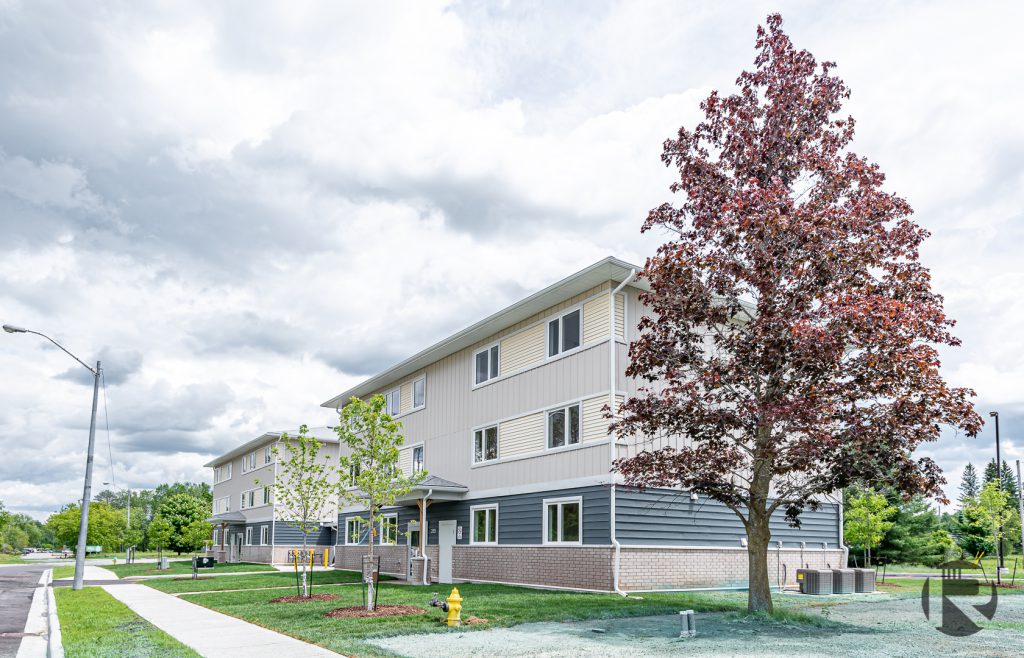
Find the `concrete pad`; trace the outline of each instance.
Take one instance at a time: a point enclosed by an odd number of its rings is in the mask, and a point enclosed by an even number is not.
[[[137,614],[179,641],[205,656],[245,656],[249,658],[310,658],[335,657],[339,655],[328,650],[215,611],[196,605],[143,585],[119,584],[102,588],[109,594],[127,605]]]
[[[110,570],[100,567],[86,564],[84,568],[83,580],[91,580],[95,581],[100,580],[118,580],[119,576]]]

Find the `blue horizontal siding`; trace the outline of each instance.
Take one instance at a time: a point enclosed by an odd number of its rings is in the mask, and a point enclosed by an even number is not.
[[[626,487],[616,487],[616,538],[620,543],[630,545],[659,545],[740,546],[745,533],[742,523],[734,512],[721,503],[702,496],[696,501],[692,501],[688,492],[664,489],[647,489],[642,491]],[[817,511],[807,510],[800,515],[801,528],[791,528],[785,520],[785,510],[777,510],[770,520],[771,541],[782,541],[785,546],[795,546],[802,542],[814,545],[826,542],[833,548],[839,546],[839,513],[837,504],[824,502]]]
[[[285,521],[274,521],[273,526],[271,543],[280,546],[301,546],[303,542],[303,534],[300,529]],[[333,529],[321,526],[306,536],[306,545],[333,545],[335,541],[335,535]],[[254,542],[258,537],[258,530],[254,530]],[[265,523],[254,525],[267,525]]]

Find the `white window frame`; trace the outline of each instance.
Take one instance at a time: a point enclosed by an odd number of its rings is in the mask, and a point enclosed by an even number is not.
[[[397,417],[401,412],[401,387],[397,387],[384,394],[386,404],[385,405],[385,413],[393,417]]]
[[[584,534],[584,513],[582,496],[569,497],[546,499],[542,500],[543,510],[543,515],[542,537],[544,545],[565,545],[569,546],[578,545],[582,545]],[[557,504],[558,516],[558,529],[557,533],[559,537],[563,537],[564,533],[562,518],[562,509],[565,504],[578,504],[579,508],[578,525],[578,530],[579,538],[577,541],[549,540],[548,535],[549,507]]]
[[[360,545],[364,543],[361,541],[351,541],[351,532],[349,528],[350,524],[355,524],[359,530],[357,537],[362,535],[362,528],[366,525],[359,517],[347,517],[345,524],[345,545]]]
[[[263,546],[269,545],[269,525],[261,525],[260,528],[260,545]]]
[[[263,487],[263,505],[270,505],[272,502],[272,495],[271,488],[268,486]]]
[[[215,468],[214,479],[214,484],[218,484],[231,479],[232,475],[232,461]],[[227,472],[226,478],[224,474],[225,467]]]
[[[413,474],[415,474],[423,471],[425,459],[425,451],[423,443],[412,447],[410,459],[411,463],[411,470]],[[418,450],[420,453],[419,468],[417,468],[416,454]]]
[[[475,465],[495,462],[500,460],[500,435],[498,423],[477,428],[473,430],[473,437],[471,442],[472,462]],[[486,458],[486,431],[493,428],[495,431],[495,457],[490,459]],[[481,434],[482,441],[481,460],[476,460],[476,436],[479,431]]]
[[[387,514],[383,514],[379,517],[378,526],[378,530],[379,544],[391,546],[397,545],[399,533],[398,528],[398,513],[389,513]],[[390,521],[389,525],[394,528],[394,541],[384,541],[385,537],[384,528],[387,521]]]
[[[500,354],[501,350],[500,345],[500,341],[498,341],[478,350],[473,353],[473,357],[471,361],[471,380],[474,386],[481,386],[493,380],[500,378]],[[477,381],[477,372],[476,368],[477,356],[483,353],[487,353],[488,362],[487,375],[483,380]],[[492,350],[495,350],[493,360],[493,366],[491,361],[492,357]]]
[[[252,534],[253,526],[247,526],[245,530],[245,546],[252,546],[252,538],[253,532]]]
[[[264,449],[264,466],[268,465],[273,463],[273,455],[272,446],[265,446]]]
[[[411,386],[412,405],[410,410],[417,410],[425,408],[426,390],[426,376],[424,375],[412,381]],[[423,389],[422,394],[422,399],[419,405],[416,404],[416,388],[417,384],[422,384]]]
[[[498,504],[488,504],[471,506],[470,511],[470,544],[475,545],[496,545],[498,541],[499,519],[498,521],[499,508]],[[494,510],[494,541],[485,540],[481,541],[476,541],[476,512]],[[485,526],[484,538],[489,537],[489,528]],[[489,515],[485,514],[483,518],[490,519]],[[489,524],[489,521],[484,522]]]
[[[545,450],[552,451],[563,450],[581,445],[583,441],[583,414],[582,401],[577,401],[558,407],[549,409],[544,412],[545,434]],[[565,415],[565,441],[563,445],[559,446],[551,446],[551,428],[550,415],[561,410]],[[578,407],[577,420],[578,418],[577,438],[576,442],[570,443],[569,438],[571,434],[569,430],[569,409],[573,407]]]
[[[354,460],[350,462],[349,471],[349,488],[354,488],[356,485],[356,478],[361,472],[361,466],[360,461]]]
[[[219,545],[219,528],[214,528],[212,535],[212,545],[215,546]]]
[[[231,511],[230,501],[231,503],[231,496],[225,496],[214,500],[214,514],[222,514]]]
[[[564,354],[568,354],[583,348],[583,341],[584,321],[582,304],[576,306],[559,311],[557,315],[545,321],[545,359],[552,359],[557,358]],[[568,349],[564,349],[564,340],[565,334],[563,325],[563,321],[565,317],[579,311],[579,341],[576,346]],[[557,322],[559,335],[558,340],[558,350],[551,354],[550,335],[550,326]]]

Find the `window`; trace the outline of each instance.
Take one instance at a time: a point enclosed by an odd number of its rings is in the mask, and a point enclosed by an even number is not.
[[[392,416],[396,416],[399,414],[400,406],[400,389],[397,388],[385,394],[385,412]]]
[[[471,538],[471,543],[475,544],[486,543],[497,543],[497,505],[491,506],[475,506],[471,508],[472,529]]]
[[[245,528],[245,545],[250,546],[252,545],[253,528],[250,526]]]
[[[215,484],[231,479],[232,465],[230,462],[222,466],[215,468],[214,479]]]
[[[547,422],[548,448],[556,448],[579,443],[580,437],[580,404],[576,404],[548,412]]]
[[[249,491],[242,492],[240,496],[240,509],[244,510],[250,508],[257,506],[255,494],[256,490],[247,490]]]
[[[425,378],[421,378],[414,381],[412,387],[413,402],[412,407],[414,409],[419,409],[425,407]]]
[[[549,321],[548,326],[548,353],[549,357],[578,348],[581,343],[581,309],[576,310]]]
[[[499,345],[494,345],[475,354],[474,358],[475,368],[475,383],[480,384],[498,376],[498,369]]]
[[[271,504],[271,491],[270,487],[263,487],[263,505],[267,505]]]
[[[225,513],[230,511],[230,496],[217,499],[214,502],[214,514],[220,514]]]
[[[581,543],[582,530],[582,522],[581,513],[583,500],[579,497],[544,501],[544,518],[545,532],[544,543],[562,543],[577,544]]]
[[[350,486],[356,486],[356,479],[361,472],[361,464],[357,461],[351,461],[349,468],[349,474]]]
[[[213,531],[212,538],[212,544],[214,545],[218,545],[219,543],[219,529],[215,528]]]
[[[359,517],[351,517],[346,519],[346,544],[357,544],[362,543],[363,536],[364,522]]]
[[[421,445],[413,448],[412,453],[412,471],[414,474],[423,471],[424,447]]]
[[[397,514],[389,514],[381,517],[379,527],[380,543],[393,545],[397,544],[398,532],[398,519]]]
[[[264,546],[269,544],[269,526],[264,525],[260,527],[260,545]]]
[[[498,458],[498,433],[497,426],[476,430],[474,434],[474,462],[477,463],[494,460]]]
[[[273,455],[272,446],[268,446],[264,448],[264,462],[263,460],[264,465],[272,464],[273,459]]]
[[[256,451],[244,456],[242,462],[242,472],[245,473],[256,469],[256,459],[257,455]]]

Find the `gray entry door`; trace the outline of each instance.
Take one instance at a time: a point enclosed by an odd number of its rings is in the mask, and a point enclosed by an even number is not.
[[[438,579],[440,583],[452,584],[452,570],[453,548],[456,542],[456,533],[457,521],[453,520],[444,520],[439,522],[439,538]]]

